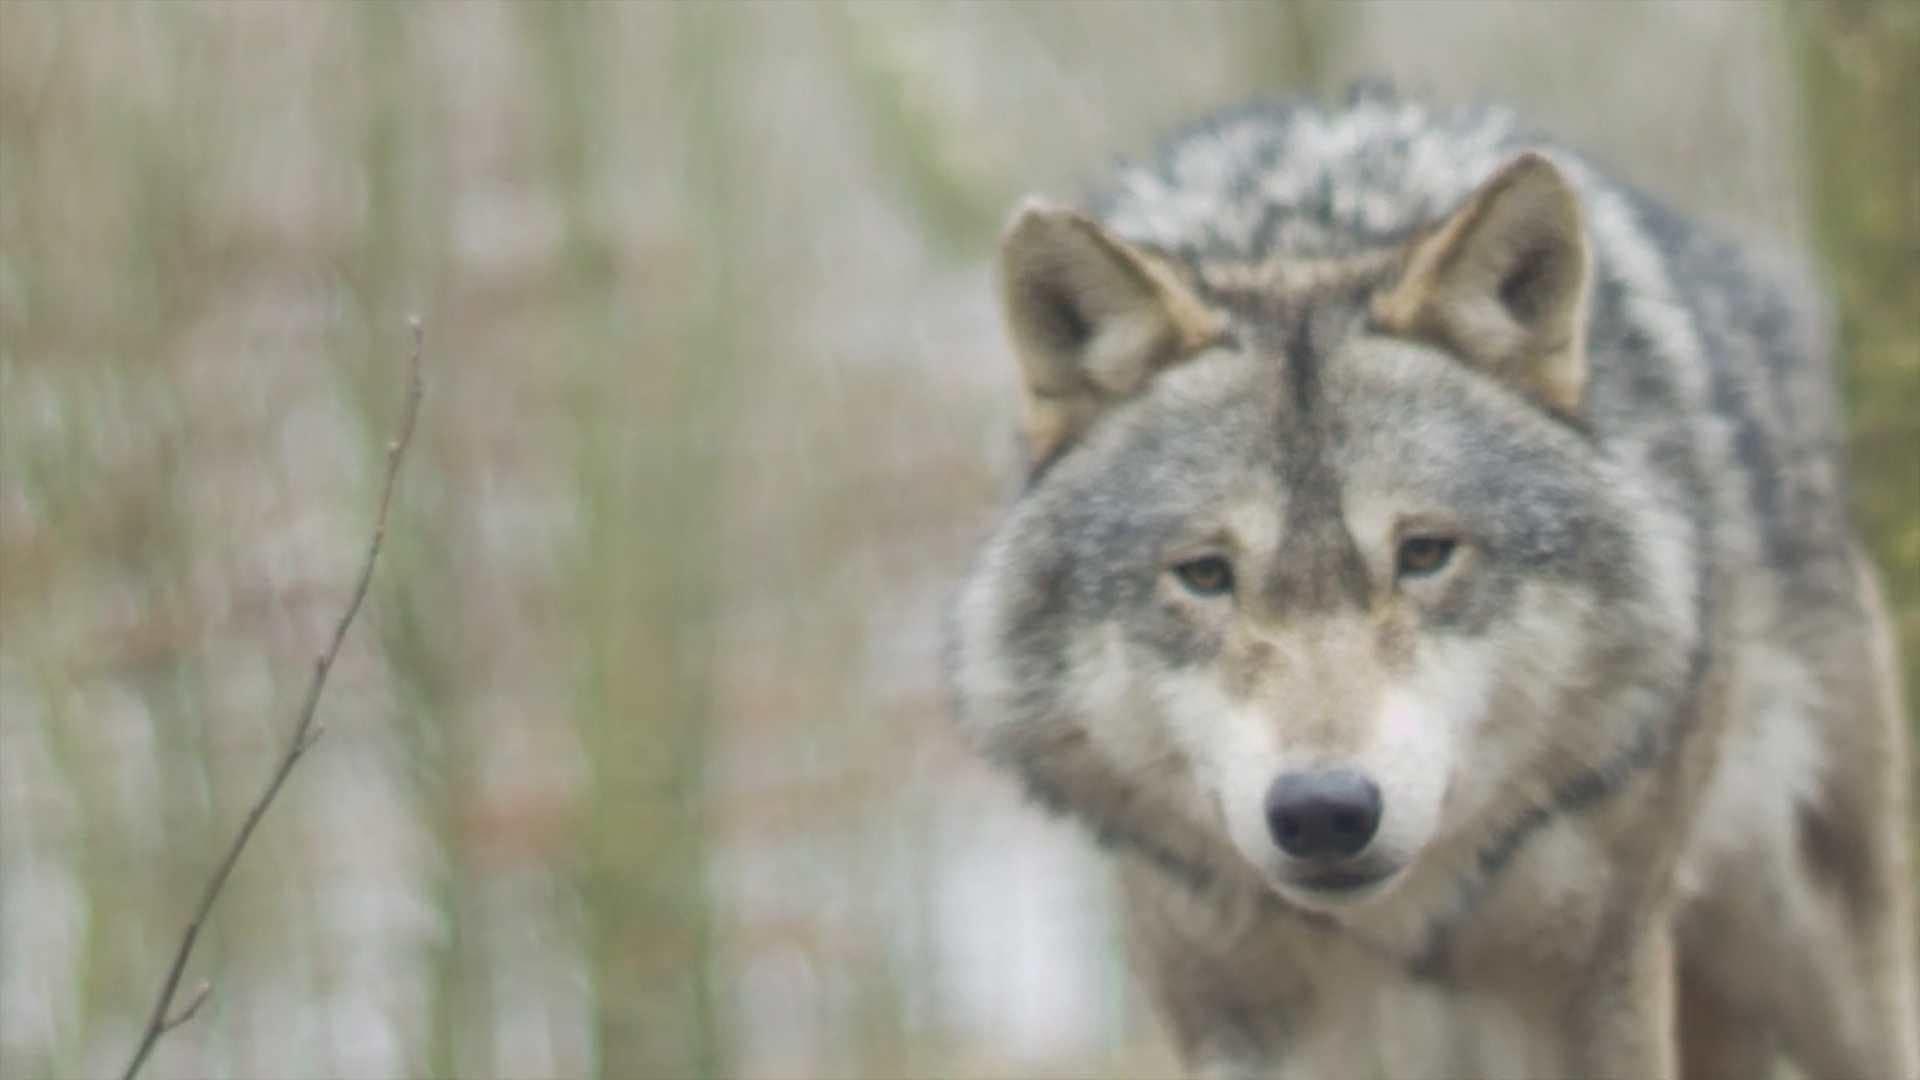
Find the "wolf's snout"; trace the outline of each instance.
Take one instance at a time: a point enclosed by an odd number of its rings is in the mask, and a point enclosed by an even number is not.
[[[1362,851],[1374,836],[1383,810],[1379,790],[1375,782],[1351,770],[1283,773],[1270,787],[1265,802],[1267,823],[1274,840],[1284,852],[1296,858],[1349,857]]]

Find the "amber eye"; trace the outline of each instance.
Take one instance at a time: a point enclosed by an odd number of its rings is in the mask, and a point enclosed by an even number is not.
[[[1204,556],[1175,564],[1172,568],[1174,574],[1189,591],[1199,596],[1218,596],[1230,592],[1233,586],[1233,575],[1231,567],[1227,560],[1219,556]]]
[[[1415,578],[1433,575],[1445,567],[1450,561],[1457,545],[1454,539],[1441,536],[1413,536],[1402,541],[1397,554],[1396,574],[1403,578]]]

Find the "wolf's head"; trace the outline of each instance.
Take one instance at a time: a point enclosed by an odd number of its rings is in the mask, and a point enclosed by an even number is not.
[[[1035,793],[1166,866],[1203,879],[1252,874],[1296,902],[1326,910],[1387,893],[1432,849],[1470,824],[1546,802],[1552,786],[1602,766],[1635,736],[1623,718],[1646,713],[1678,678],[1670,645],[1689,590],[1653,515],[1623,482],[1584,418],[1586,313],[1592,262],[1578,196],[1547,158],[1527,153],[1490,177],[1457,211],[1402,246],[1334,261],[1222,266],[1127,242],[1087,215],[1030,202],[1007,229],[999,261],[1006,321],[1022,368],[1032,478],[965,586],[954,624],[951,665],[963,723],[991,756],[1020,773]]]

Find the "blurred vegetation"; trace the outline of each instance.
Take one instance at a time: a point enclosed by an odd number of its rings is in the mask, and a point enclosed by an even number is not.
[[[360,554],[415,311],[427,322],[429,395],[375,590],[329,688],[326,735],[261,829],[186,976],[216,984],[203,1014],[163,1043],[149,1075],[1161,1075],[1166,1051],[1125,982],[1097,871],[1068,832],[1037,823],[951,742],[937,676],[937,614],[997,499],[1010,392],[984,261],[1003,216],[1024,189],[1068,198],[1109,157],[1214,104],[1388,72],[1411,94],[1504,97],[1687,206],[1796,238],[1806,174],[1847,316],[1860,500],[1917,654],[1920,556],[1914,340],[1915,140],[1898,138],[1916,67],[1912,6],[1830,3],[1782,20],[1764,5],[1331,4],[1270,5],[907,5],[0,4],[0,1076],[92,1076],[118,1070],[194,895],[280,744],[308,667]],[[1807,168],[1792,124],[1805,89]]]
[[[1857,514],[1881,566],[1904,649],[1908,705],[1916,730],[1920,732],[1920,142],[1914,110],[1920,99],[1920,5],[1866,0],[1791,6],[1806,97],[1807,138],[1819,239],[1839,307]]]

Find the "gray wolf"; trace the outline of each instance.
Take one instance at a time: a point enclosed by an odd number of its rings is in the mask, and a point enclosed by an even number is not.
[[[1730,243],[1491,108],[1436,109],[1367,90],[1342,105],[1262,104],[1220,114],[1172,138],[1152,161],[1121,167],[1082,208],[1029,200],[1011,219],[997,260],[1005,323],[1020,368],[1027,484],[986,543],[951,617],[949,668],[959,722],[982,752],[1046,805],[1086,825],[1114,856],[1134,965],[1187,1065],[1206,1074],[1307,1076],[1512,1074],[1618,1078],[1762,1076],[1781,1053],[1815,1077],[1920,1078],[1904,712],[1878,587],[1849,523],[1831,342],[1816,291],[1791,264]]]

